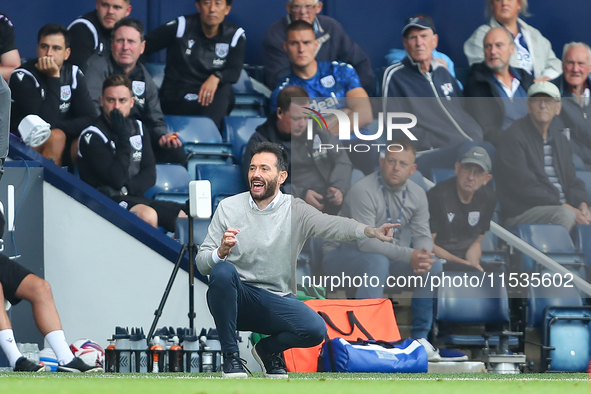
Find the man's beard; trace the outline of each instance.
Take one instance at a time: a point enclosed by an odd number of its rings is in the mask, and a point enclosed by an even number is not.
[[[278,177],[275,178],[269,181],[269,183],[266,183],[264,193],[259,197],[255,197],[255,195],[253,195],[252,188],[252,182],[256,180],[251,180],[250,191],[251,197],[252,197],[254,201],[262,201],[274,195],[278,187]],[[266,182],[260,179],[255,179],[264,183]]]

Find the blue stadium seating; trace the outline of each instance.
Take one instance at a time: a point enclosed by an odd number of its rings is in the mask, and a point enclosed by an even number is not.
[[[418,170],[417,170],[408,178],[411,180],[421,187],[426,191],[428,191],[429,188],[427,186],[424,180],[423,174]]]
[[[455,176],[455,171],[454,169],[442,168],[433,168],[431,171],[431,178],[433,182],[437,184],[450,178]]]
[[[255,91],[250,77],[244,69],[241,72],[239,79],[236,83],[232,85],[235,96],[235,106],[231,113],[231,116],[264,116],[264,110],[267,100],[265,96]]]
[[[267,120],[265,117],[246,117],[226,116],[224,119],[224,126],[223,135],[226,142],[232,144],[232,152],[238,165],[242,163],[243,151],[250,138],[255,132],[256,128]]]
[[[220,132],[213,121],[209,117],[193,116],[183,116],[165,115],[168,130],[172,132],[178,132],[180,140],[182,141],[188,156],[188,161],[187,168],[192,179],[197,179],[195,165],[200,164],[210,163],[217,164],[230,164],[234,162],[231,145],[223,142]]]
[[[586,189],[591,199],[591,171],[586,171],[578,170],[580,171],[576,171],[576,176],[580,179],[585,183]]]
[[[247,185],[246,185],[241,172],[241,166],[235,165],[197,164],[196,168],[197,172],[197,179],[208,179],[211,183],[212,207],[212,213],[216,208],[220,201],[227,197],[243,192],[247,190]]]
[[[584,278],[586,277],[585,266],[585,255],[576,252],[574,245],[566,228],[561,225],[555,224],[539,224],[518,224],[517,229],[517,235],[524,241],[533,246],[560,264],[568,268],[574,273]],[[525,272],[535,272],[540,270],[540,265],[528,256],[522,253],[521,264],[521,270]]]
[[[200,245],[206,237],[210,221],[209,219],[193,219],[193,238],[195,244]],[[188,243],[189,237],[188,218],[178,218],[176,223],[176,227],[175,238],[183,244]]]
[[[158,200],[168,200],[181,203],[185,203],[189,196],[189,183],[191,179],[187,169],[181,165],[177,164],[156,164],[156,183],[149,189],[145,193],[146,197]]]
[[[494,267],[503,271],[507,271],[507,265],[509,261],[509,257],[507,251],[499,249],[498,239],[491,231],[487,231],[484,236],[481,242],[481,247],[482,253],[481,258],[481,262],[484,266],[486,272],[488,268],[492,268]]]
[[[165,70],[166,64],[164,63],[147,63],[144,65],[157,86],[159,90],[161,86],[163,81]]]
[[[456,335],[452,334],[439,336],[439,327],[441,323],[457,323],[470,326],[495,325],[495,335],[488,336],[488,345],[495,347],[506,341],[509,346],[518,346],[520,333],[503,333],[507,335],[498,335],[498,333],[510,328],[510,317],[509,302],[506,287],[501,285],[499,276],[494,276],[492,280],[486,279],[480,287],[447,285],[439,288],[436,302],[435,327],[436,346],[440,346],[460,348],[483,348],[487,346],[487,341],[484,336],[472,335]],[[445,276],[460,277],[467,275],[467,280],[470,284],[472,276],[482,280],[482,274],[469,274],[459,273],[455,276],[447,271]]]
[[[576,244],[578,252],[585,254],[585,261],[589,271],[591,268],[591,225],[577,225]]]
[[[538,328],[541,332],[542,350],[541,354],[542,368],[555,372],[586,372],[591,353],[591,307],[583,306],[583,302],[578,291],[574,288],[552,285],[548,286],[529,287],[527,305],[527,326]]]

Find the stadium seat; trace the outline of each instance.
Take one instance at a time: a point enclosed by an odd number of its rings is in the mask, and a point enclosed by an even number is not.
[[[424,180],[424,178],[422,174],[419,170],[417,170],[408,178],[411,180],[421,187],[425,190],[425,192],[429,190],[428,186],[427,185]]]
[[[484,236],[481,242],[481,247],[482,253],[481,258],[481,262],[485,271],[493,270],[494,271],[498,270],[507,271],[507,265],[509,261],[508,251],[499,249],[498,239],[491,231],[487,231]]]
[[[232,145],[232,152],[238,164],[242,164],[243,151],[250,138],[255,132],[256,128],[267,120],[265,117],[244,117],[226,116],[224,119],[224,125],[223,136],[226,142]]]
[[[586,277],[585,267],[585,255],[576,252],[573,242],[566,228],[561,225],[555,224],[537,224],[518,224],[517,229],[517,235],[524,241],[533,246],[560,264],[568,268],[574,273],[584,278]],[[539,264],[527,255],[522,254],[521,263],[521,270],[525,272],[537,272],[541,270]]]
[[[191,179],[187,169],[181,165],[177,164],[156,164],[156,183],[145,193],[146,197],[158,200],[167,200],[181,203],[185,203],[189,196],[189,183]]]
[[[227,197],[243,192],[247,190],[247,186],[244,181],[240,166],[236,165],[197,164],[196,168],[197,172],[197,179],[208,179],[211,183],[212,207],[212,213],[216,208],[220,201]]]
[[[146,63],[145,66],[157,87],[160,89],[164,77],[166,64],[164,63]]]
[[[494,347],[508,349],[508,346],[518,346],[520,333],[515,333],[507,331],[510,327],[510,314],[507,288],[501,284],[501,278],[495,275],[491,280],[488,276],[478,287],[453,285],[453,278],[462,278],[466,275],[467,284],[478,278],[479,282],[482,278],[481,274],[450,273],[446,271],[445,276],[452,278],[452,285],[439,287],[436,304],[435,321],[435,346],[443,346],[453,348],[481,348]],[[440,334],[439,330],[442,323],[446,323],[449,331],[449,324],[460,324],[464,326],[485,326],[483,335],[455,335],[447,332]]]
[[[576,176],[584,182],[587,192],[591,199],[591,171],[586,171],[578,170],[580,171],[576,171]]]
[[[585,255],[585,261],[589,271],[591,268],[591,225],[577,225],[576,241],[577,251]]]
[[[202,244],[207,234],[208,228],[210,223],[210,219],[193,219],[193,232],[194,243],[198,245]],[[176,224],[175,238],[183,244],[188,243],[189,237],[188,230],[188,218],[178,218]]]
[[[192,179],[197,179],[195,165],[200,164],[210,163],[219,164],[228,164],[234,162],[231,145],[223,142],[220,132],[213,121],[209,117],[193,116],[184,116],[166,115],[165,118],[169,132],[178,132],[182,142],[188,155],[188,160],[187,168]]]
[[[552,285],[548,286],[529,287],[527,303],[527,326],[539,329],[541,333],[541,360],[543,369],[555,372],[586,372],[591,353],[591,307],[583,306],[583,302],[576,288]]]
[[[455,176],[455,171],[454,169],[442,168],[433,168],[431,171],[431,178],[434,183],[439,183]]]
[[[235,106],[231,113],[231,116],[264,116],[264,108],[266,104],[266,100],[265,96],[255,91],[253,84],[247,72],[243,69],[241,72],[239,79],[236,83],[232,85],[235,96]]]

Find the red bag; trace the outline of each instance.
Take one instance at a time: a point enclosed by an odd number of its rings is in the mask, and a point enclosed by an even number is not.
[[[327,324],[327,335],[330,340],[339,337],[347,340],[368,339],[384,340],[389,342],[401,340],[401,338],[391,301],[387,299],[364,299],[360,300],[312,299],[303,302],[321,315]],[[311,348],[293,348],[283,352],[288,372],[318,372],[318,360],[322,344]]]

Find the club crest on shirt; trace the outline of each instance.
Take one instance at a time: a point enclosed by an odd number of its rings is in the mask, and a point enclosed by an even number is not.
[[[145,90],[145,82],[143,81],[132,81],[132,90],[135,96],[140,96],[144,94]]]
[[[61,86],[60,93],[60,97],[61,101],[68,101],[71,97],[71,89],[70,85],[63,85],[65,86]]]
[[[229,44],[227,43],[217,43],[215,47],[215,54],[220,58],[224,58],[228,55],[229,51]]]
[[[335,86],[336,82],[333,75],[328,75],[330,76],[323,77],[320,81],[322,85],[326,88],[330,88],[334,86]]]
[[[129,138],[130,143],[134,150],[139,151],[142,149],[142,139],[141,135],[134,135]]]
[[[454,91],[453,86],[451,83],[446,83],[440,86],[445,96],[449,96]]]
[[[479,221],[480,217],[480,212],[478,211],[472,211],[474,212],[469,212],[468,217],[468,221],[469,225],[473,227],[477,225]]]
[[[455,214],[453,213],[447,213],[447,216],[449,223],[453,222],[454,218],[455,218]]]

